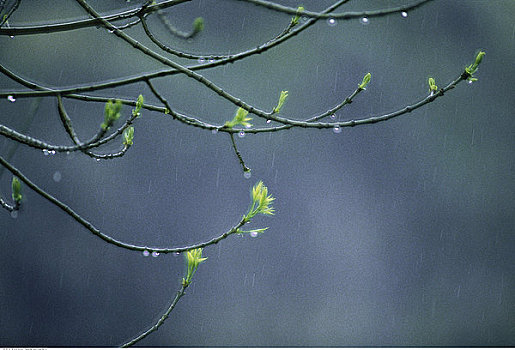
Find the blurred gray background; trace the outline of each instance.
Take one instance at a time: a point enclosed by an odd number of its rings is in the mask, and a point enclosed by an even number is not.
[[[515,1],[437,0],[403,17],[397,14],[361,24],[359,20],[338,21],[334,27],[322,20],[301,35],[266,53],[201,73],[237,97],[268,111],[274,106],[281,90],[288,90],[290,96],[281,114],[299,120],[327,110],[350,94],[368,71],[373,74],[369,87],[336,116],[343,120],[391,112],[424,97],[428,93],[427,78],[432,75],[441,88],[459,75],[481,49],[487,52],[473,85],[463,83],[432,104],[388,122],[345,129],[337,135],[331,130],[292,129],[284,132],[246,136],[236,142],[251,171],[252,177],[245,180],[227,135],[189,127],[161,114],[145,110],[135,124],[135,144],[123,158],[97,162],[81,154],[46,156],[41,152],[0,137],[0,155],[15,151],[11,162],[32,180],[113,237],[136,245],[175,246],[204,241],[229,229],[247,211],[251,186],[262,179],[276,199],[276,216],[257,218],[249,227],[271,227],[257,238],[233,236],[203,251],[209,259],[201,265],[189,289],[164,325],[138,345],[148,346],[515,346],[514,113]],[[23,208],[14,220],[7,211],[0,212],[0,346],[117,346],[156,323],[178,290],[185,270],[185,258],[169,255],[151,258],[104,243],[52,204],[25,187]],[[155,71],[164,67],[130,47],[105,30],[93,27],[69,32],[34,36],[0,37],[0,63],[23,76],[49,86],[72,86]],[[205,31],[191,42],[169,37],[155,17],[148,20],[155,33],[171,46],[194,53],[235,53],[259,45],[282,31],[292,17],[242,2],[197,0],[166,10],[169,21],[187,31],[196,16],[205,18]],[[154,81],[175,109],[215,124],[231,119],[236,108],[203,86],[182,75]],[[0,100],[0,123],[53,143],[71,144],[60,124],[55,98],[43,98],[31,122],[35,99]],[[11,25],[55,22],[87,16],[74,1],[23,1],[10,20]],[[103,120],[103,104],[64,100],[81,139],[91,137]],[[135,99],[141,92],[150,103],[159,104],[142,83],[91,94]],[[339,10],[352,11],[406,4],[411,1],[354,1]],[[104,14],[138,5],[138,1],[89,1]],[[9,200],[11,174],[1,169],[0,194]],[[333,1],[303,1],[305,8],[320,11]],[[139,25],[126,32],[153,48]],[[20,90],[21,86],[2,76],[0,90]],[[299,2],[283,0],[279,3],[296,7]],[[102,150],[117,151],[116,143]]]

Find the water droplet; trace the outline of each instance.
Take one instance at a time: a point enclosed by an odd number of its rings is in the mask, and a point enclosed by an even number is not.
[[[254,231],[252,231],[251,233],[250,231],[250,236],[254,238],[258,236],[258,232]]]
[[[245,171],[244,174],[244,178],[246,179],[250,179],[251,177],[251,171]]]
[[[309,19],[309,17],[305,16],[301,16],[300,21],[303,23],[307,22]]]
[[[218,129],[216,128],[211,130],[212,134],[217,134],[218,133]]]
[[[242,138],[245,136],[245,132],[244,131],[240,131],[238,135],[241,139]]]
[[[369,23],[369,19],[366,17],[362,17],[360,20],[360,22],[364,25],[368,25]]]
[[[336,26],[337,22],[336,19],[332,18],[330,18],[327,20],[327,24],[330,26]]]
[[[330,117],[333,121],[334,120],[336,119],[336,115],[335,114],[331,114]]]
[[[207,61],[205,59],[201,57],[201,58],[198,59],[198,62],[201,64],[203,64]]]
[[[58,171],[56,171],[53,176],[53,180],[56,182],[60,182],[62,178],[62,177],[61,173]]]
[[[14,35],[11,35],[10,38],[13,39],[14,39]]]
[[[7,97],[8,101],[12,102],[13,104],[16,100],[16,98],[12,95],[8,95]]]
[[[174,256],[179,256],[180,254],[180,252],[176,252],[175,251]]]
[[[46,156],[53,155],[57,152],[55,150],[51,150],[43,149],[43,154]]]
[[[73,159],[75,154],[73,153],[75,152],[68,152],[70,151],[66,152],[66,159]]]
[[[432,90],[431,89],[430,96],[434,96],[434,91]]]
[[[150,255],[149,251],[148,250],[144,250],[142,253],[144,257],[145,256],[146,257]]]
[[[405,18],[409,15],[408,14],[406,11],[402,11],[401,14],[402,17]]]
[[[272,120],[268,119],[266,121],[267,124],[270,124]]]
[[[467,82],[470,86],[473,82],[472,80],[468,80]]]
[[[156,251],[152,252],[152,257],[157,257],[161,254],[158,252],[154,252]]]
[[[333,132],[337,134],[341,133],[342,132],[342,128],[340,126],[336,126],[333,128]]]
[[[209,63],[211,63],[215,62],[215,59],[211,59],[213,58],[209,59]]]

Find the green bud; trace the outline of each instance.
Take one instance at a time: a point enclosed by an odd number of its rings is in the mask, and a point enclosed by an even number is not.
[[[252,118],[247,116],[249,112],[246,110],[240,107],[237,111],[232,121],[228,121],[223,125],[230,128],[232,128],[239,124],[245,127],[250,127],[253,125],[247,122],[253,119]]]
[[[19,202],[22,200],[21,187],[21,183],[19,179],[17,177],[13,176],[12,181],[12,198],[15,202]]]
[[[134,116],[138,116],[140,115],[140,111],[143,106],[144,102],[144,99],[142,95],[140,94],[138,97],[137,102],[136,100],[136,105],[135,109],[132,110],[132,115]]]
[[[475,59],[475,62],[467,67],[465,67],[465,72],[468,77],[467,78],[468,81],[476,81],[477,79],[473,77],[473,74],[477,72],[478,68],[478,67],[486,53],[482,51],[480,51],[477,55]]]
[[[204,28],[204,21],[202,17],[196,17],[193,23],[193,31],[196,33],[201,32]]]
[[[125,130],[123,134],[124,139],[123,144],[129,146],[133,145],[134,129],[135,128],[131,126]]]
[[[122,104],[120,100],[115,101],[117,102],[109,101],[107,102],[105,106],[104,115],[104,123],[101,124],[102,129],[106,130],[113,125],[115,121],[119,119],[121,115],[121,112]]]
[[[366,86],[367,86],[371,79],[371,73],[367,73],[363,78],[362,83],[358,86],[360,90],[365,90]]]
[[[434,78],[430,77],[428,80],[429,87],[429,91],[431,92],[435,92],[438,88],[435,82]]]
[[[298,24],[303,11],[304,11],[304,7],[303,6],[299,6],[297,9],[297,11],[296,15],[292,18],[291,22],[291,26],[294,26]]]
[[[277,106],[273,109],[273,113],[279,113],[288,96],[288,91],[281,91],[281,92]]]

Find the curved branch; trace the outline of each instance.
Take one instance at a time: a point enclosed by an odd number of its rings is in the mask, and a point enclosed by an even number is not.
[[[412,10],[434,0],[420,0],[414,4],[379,10],[369,11],[354,12],[332,13],[316,12],[304,10],[301,13],[302,16],[311,17],[309,18],[325,19],[329,18],[346,20],[349,19],[367,17],[380,17],[399,12]],[[273,2],[260,0],[236,0],[250,3],[259,6],[267,8],[275,11],[294,15],[299,13],[298,9],[281,5]]]
[[[39,25],[40,26],[12,27],[0,28],[0,35],[16,36],[23,35],[42,34],[66,31],[95,26],[101,24],[101,20],[93,18],[94,19],[85,19],[68,22],[51,24]],[[177,5],[184,2],[188,2],[192,0],[168,0],[159,4],[147,6],[148,7],[143,6],[133,9],[102,17],[102,19],[113,21],[121,20],[137,16],[139,16],[151,13],[160,9],[166,8]]]
[[[16,168],[2,157],[0,155],[0,164],[6,168],[23,182],[30,188],[47,200],[58,207],[93,234],[110,244],[126,249],[136,251],[146,251],[166,254],[171,253],[178,253],[198,248],[201,248],[215,244],[233,234],[238,233],[238,229],[250,221],[245,216],[235,225],[229,230],[222,234],[204,242],[181,247],[152,247],[142,246],[126,243],[110,236],[102,232],[92,224],[77,213],[67,205],[57,199],[45,191],[35,184]]]

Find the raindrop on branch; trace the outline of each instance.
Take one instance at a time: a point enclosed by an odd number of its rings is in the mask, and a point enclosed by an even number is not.
[[[16,98],[12,95],[8,95],[7,97],[8,101],[12,102],[13,104],[16,100]]]
[[[152,257],[154,257],[154,258],[159,256],[161,254],[158,252],[154,252],[156,251],[152,252]]]
[[[252,231],[251,233],[250,231],[250,236],[254,238],[258,236],[258,232],[256,231]]]
[[[362,17],[360,20],[360,22],[364,25],[368,25],[369,23],[369,19],[366,17]]]
[[[201,58],[198,59],[198,61],[200,64],[204,64],[206,60],[205,59],[201,57]]]
[[[150,254],[148,250],[144,250],[142,253],[143,256],[148,257]]]
[[[246,179],[250,179],[251,177],[251,171],[245,171],[244,174],[244,178]]]
[[[408,14],[406,11],[402,11],[401,14],[402,17],[405,18],[409,15]]]
[[[245,132],[244,131],[240,131],[238,135],[240,138],[246,137],[245,136]]]
[[[337,22],[336,19],[332,18],[330,18],[327,20],[327,24],[332,27],[336,26]]]
[[[12,210],[10,214],[11,218],[16,219],[18,216],[18,210]]]
[[[337,134],[341,133],[342,132],[342,128],[340,126],[336,126],[333,128],[333,132]]]

